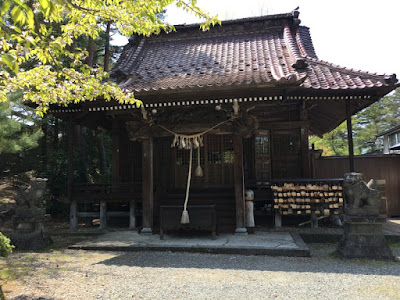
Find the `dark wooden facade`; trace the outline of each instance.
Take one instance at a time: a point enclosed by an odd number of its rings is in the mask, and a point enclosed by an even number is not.
[[[110,201],[130,201],[130,210],[125,214],[130,216],[131,227],[140,226],[143,232],[151,233],[159,229],[160,205],[183,205],[187,180],[190,151],[171,146],[175,134],[203,134],[204,147],[193,150],[193,171],[189,201],[189,205],[216,205],[218,231],[245,233],[244,202],[244,189],[256,187],[257,200],[271,199],[269,188],[271,181],[282,179],[310,178],[312,174],[308,143],[309,132],[320,135],[336,127],[350,115],[371,104],[397,86],[395,76],[383,76],[342,68],[317,59],[307,27],[299,26],[298,12],[224,22],[222,27],[215,28],[209,32],[200,32],[196,26],[177,27],[177,32],[150,37],[132,37],[111,74],[112,78],[144,103],[139,109],[134,105],[101,101],[71,105],[66,109],[54,107],[50,112],[75,124],[109,132],[112,137],[112,181],[107,191]],[[71,225],[76,226],[77,211],[76,197],[71,189]],[[106,224],[107,208],[98,196],[101,203],[98,215]],[[199,158],[204,177],[194,177]],[[128,186],[125,197],[117,194]]]

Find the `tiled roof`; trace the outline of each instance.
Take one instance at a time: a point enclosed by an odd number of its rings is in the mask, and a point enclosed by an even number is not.
[[[379,75],[345,68],[320,60],[316,55],[308,27],[299,26],[298,11],[286,14],[222,22],[222,26],[214,28],[206,32],[199,31],[198,26],[178,26],[176,32],[159,34],[149,37],[133,37],[125,48],[118,62],[111,72],[111,77],[124,88],[140,94],[150,92],[168,90],[185,90],[193,88],[242,87],[293,85],[301,89],[348,90],[364,89],[395,85],[397,81],[394,75]]]
[[[400,125],[396,125],[398,126],[395,126],[389,129],[384,131],[377,134],[376,137],[379,137],[385,135],[390,134],[397,131],[400,131]]]

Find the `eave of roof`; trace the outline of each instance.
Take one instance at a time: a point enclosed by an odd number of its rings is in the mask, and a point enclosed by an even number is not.
[[[396,126],[391,128],[385,131],[381,132],[376,135],[376,137],[379,137],[385,135],[390,134],[392,133],[400,130],[400,125],[398,125]]]
[[[287,101],[295,102],[300,101],[306,105],[310,124],[310,131],[320,136],[333,129],[346,119],[344,101],[350,101],[350,114],[358,112],[399,86],[395,75],[382,75],[345,68],[319,59],[316,55],[308,27],[299,26],[298,11],[292,13],[226,21],[207,32],[200,31],[197,25],[189,25],[177,26],[177,32],[167,33],[149,37],[133,36],[121,55],[119,60],[111,73],[111,79],[143,101],[144,109],[164,108],[176,106],[183,108],[194,105],[212,105],[232,102],[236,99],[240,103],[255,102],[259,105],[272,105]],[[85,106],[70,105],[67,109],[52,108],[52,112],[60,114],[65,112],[79,114],[98,112],[124,113],[136,109],[134,105],[124,105],[115,103],[103,104],[100,100]]]
[[[280,87],[288,84],[297,85],[298,90],[364,90],[384,88],[385,93],[397,87],[396,75],[382,75],[345,68],[321,60],[316,56],[309,29],[300,25],[298,10],[291,13],[235,20],[224,21],[222,27],[216,27],[207,32],[198,31],[198,24],[177,26],[177,32],[149,37],[133,37],[125,48],[118,63],[111,72],[112,77],[125,89],[140,95],[172,91],[184,94],[190,94],[192,90],[198,88],[206,90],[214,89],[267,86]]]

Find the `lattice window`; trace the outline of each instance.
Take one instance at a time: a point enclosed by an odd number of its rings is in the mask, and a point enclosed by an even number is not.
[[[212,186],[229,185],[233,184],[233,167],[234,157],[232,136],[228,135],[206,135],[203,140],[204,146],[200,151],[200,163],[203,170],[204,176],[200,178],[192,176],[192,186],[196,186],[200,187],[207,186]],[[175,187],[184,187],[186,184],[190,150],[183,150],[176,149],[175,174]],[[197,149],[193,149],[193,173],[198,164]]]
[[[176,165],[181,166],[185,165],[189,165],[190,151],[191,150],[177,149],[176,152]],[[198,151],[200,151],[200,164],[204,166],[204,148],[200,148],[196,149],[193,149],[192,156],[192,163],[193,165],[197,165],[198,161]]]
[[[234,154],[233,150],[232,137],[227,135],[209,135],[206,137],[207,149],[207,160],[208,164],[212,165],[221,164],[233,164]]]
[[[280,178],[299,178],[301,175],[301,155],[300,130],[296,129],[291,130],[279,130],[273,132],[273,136],[272,151],[273,159],[272,163],[273,175],[272,177],[275,179]]]
[[[269,180],[271,176],[271,169],[270,164],[271,160],[270,153],[270,139],[269,132],[267,132],[262,135],[256,136],[254,140],[255,144],[255,174],[257,180]]]

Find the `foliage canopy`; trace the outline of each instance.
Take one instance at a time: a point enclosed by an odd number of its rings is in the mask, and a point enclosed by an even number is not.
[[[385,96],[379,101],[361,111],[352,117],[354,148],[354,153],[357,155],[368,153],[378,150],[379,146],[375,143],[377,134],[399,124],[400,112],[400,88],[393,93],[393,94]],[[347,128],[346,122],[344,122],[332,131],[325,134],[322,139],[315,136],[310,137],[310,144],[314,144],[316,149],[322,149],[325,156],[340,155],[348,155]]]
[[[42,116],[48,109],[50,104],[66,105],[83,101],[89,101],[97,98],[114,99],[122,103],[126,102],[140,104],[132,94],[120,89],[117,84],[105,80],[108,75],[101,67],[97,66],[92,67],[85,63],[88,52],[75,46],[75,41],[82,37],[90,37],[94,39],[103,31],[105,22],[113,22],[121,34],[128,36],[135,34],[144,35],[156,34],[163,30],[168,31],[174,30],[173,26],[166,24],[159,15],[168,5],[173,4],[205,20],[200,29],[205,30],[219,22],[216,16],[212,17],[197,6],[197,0],[133,0],[129,1],[109,0],[25,0],[2,0],[0,24],[0,102],[6,102],[9,92],[23,90],[23,100],[37,104],[36,112]],[[25,68],[28,63],[30,68]]]
[[[37,128],[32,128],[24,124],[21,120],[22,118],[26,119],[24,115],[20,116],[15,112],[11,111],[14,105],[13,101],[9,103],[0,103],[0,154],[5,153],[15,153],[36,147],[38,141],[42,136],[43,134],[41,130]]]

